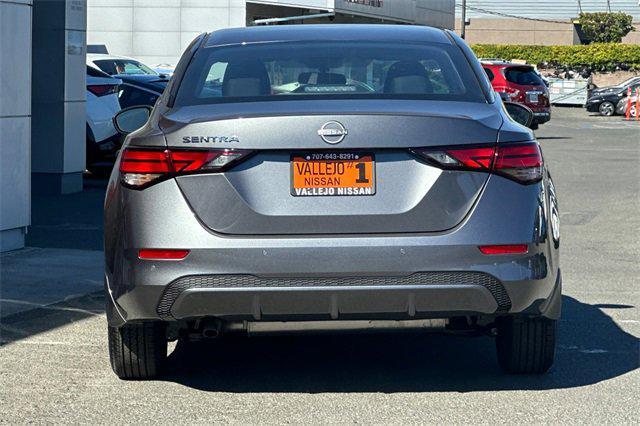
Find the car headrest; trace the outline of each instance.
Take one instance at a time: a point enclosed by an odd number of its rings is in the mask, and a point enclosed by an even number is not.
[[[224,77],[222,87],[222,96],[227,97],[245,97],[269,95],[271,92],[271,86],[269,76],[264,63],[258,60],[243,60],[245,61],[230,62],[227,67]]]
[[[345,85],[347,80],[343,74],[333,73],[319,73],[317,77],[317,85]]]
[[[426,70],[423,65],[416,61],[400,61],[393,64],[388,70],[384,86],[384,93],[411,94],[433,93],[433,86],[427,75]]]

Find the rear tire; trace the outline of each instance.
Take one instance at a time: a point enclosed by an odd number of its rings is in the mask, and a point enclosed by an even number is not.
[[[167,357],[167,341],[165,324],[158,322],[144,322],[133,324],[128,324],[121,327],[108,327],[109,354],[112,368],[118,377],[125,380],[148,379],[158,376]]]
[[[554,362],[556,339],[556,321],[541,317],[537,318],[522,318],[506,317],[499,319],[497,324],[498,332],[496,343],[498,363],[505,372],[513,374],[541,374],[547,372]]]

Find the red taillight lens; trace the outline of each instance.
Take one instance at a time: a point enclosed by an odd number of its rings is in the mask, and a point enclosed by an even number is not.
[[[444,169],[470,170],[481,171],[490,171],[495,157],[495,146],[487,146],[483,147],[463,147],[414,149],[413,152]]]
[[[445,152],[454,158],[465,167],[471,169],[481,169],[488,170],[491,168],[495,152],[495,147],[482,147],[478,148],[458,149],[450,149]]]
[[[152,173],[157,174],[168,173],[172,171],[169,158],[169,151],[143,151],[126,149],[123,153],[120,165],[120,172],[127,173],[140,173],[147,174]]]
[[[506,94],[509,98],[513,99],[517,99],[520,95],[521,94],[520,90],[517,89],[512,87],[506,86],[500,86],[493,89],[497,92]]]
[[[249,151],[227,150],[181,150],[177,149],[157,150],[148,150],[132,148],[126,148],[122,154],[119,170],[122,175],[122,182],[129,187],[139,189],[165,178],[177,175],[202,172],[218,172],[226,169],[250,153]]]
[[[159,249],[140,249],[138,253],[139,259],[148,260],[181,260],[185,258],[190,252],[189,250]]]
[[[486,255],[492,255],[515,254],[524,254],[528,253],[528,248],[526,244],[513,244],[511,245],[487,245],[479,246],[479,250]]]
[[[119,85],[90,85],[86,87],[90,92],[99,97],[107,95],[116,93],[118,89]]]
[[[531,143],[498,145],[497,149],[496,158],[493,169],[494,172],[522,183],[531,183],[539,181],[542,177],[543,169],[543,160],[540,148],[537,142]]]
[[[446,169],[479,171],[483,171],[498,174],[522,183],[531,183],[539,181],[542,177],[543,161],[541,152],[537,142],[529,142],[525,143],[503,144],[479,147],[457,147],[416,149],[412,151],[441,168]]]

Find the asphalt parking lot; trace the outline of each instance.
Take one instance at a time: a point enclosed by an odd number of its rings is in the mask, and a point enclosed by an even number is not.
[[[637,282],[640,270],[640,122],[625,122],[620,119],[589,116],[581,109],[554,109],[552,121],[536,132],[558,189],[561,217],[564,306],[556,364],[546,376],[506,376],[497,368],[493,342],[488,338],[406,334],[305,337],[265,337],[196,344],[177,348],[170,357],[166,377],[152,382],[122,382],[109,369],[102,295],[94,293],[3,318],[0,330],[0,422],[153,423],[517,423],[639,423],[640,417],[639,383],[640,292]]]

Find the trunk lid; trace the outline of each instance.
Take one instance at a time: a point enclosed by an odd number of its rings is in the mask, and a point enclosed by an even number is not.
[[[208,105],[177,108],[164,115],[160,122],[170,147],[191,148],[230,148],[256,151],[253,156],[224,173],[181,176],[176,179],[187,201],[202,223],[214,232],[242,235],[279,235],[436,232],[454,228],[469,213],[489,175],[485,173],[462,171],[445,171],[421,161],[409,152],[409,148],[436,146],[496,143],[502,119],[493,105],[474,103],[422,101],[298,101]],[[292,187],[293,173],[292,156],[308,157],[314,154],[350,155],[374,160],[366,166],[376,171],[366,177],[375,180],[374,195],[298,196]],[[337,122],[346,130],[343,140],[334,144],[325,142],[318,132],[325,124]],[[330,143],[340,138],[329,136]]]

